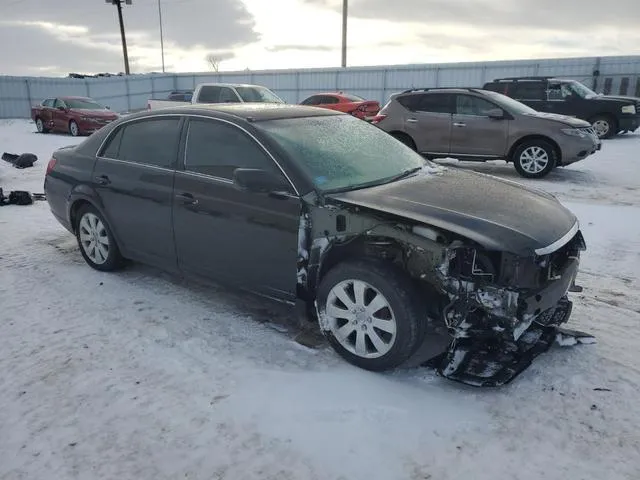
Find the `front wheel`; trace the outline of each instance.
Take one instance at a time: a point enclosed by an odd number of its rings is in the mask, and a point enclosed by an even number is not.
[[[366,370],[381,371],[392,369],[401,365],[418,349],[424,337],[426,322],[426,310],[422,306],[415,288],[407,276],[394,268],[375,261],[356,261],[339,264],[328,272],[319,285],[317,299],[320,327],[334,350],[348,362]]]
[[[601,115],[603,116],[597,116],[591,119],[590,121],[597,135],[601,139],[607,139],[613,137],[617,132],[617,126],[615,120],[607,116]]]
[[[76,137],[80,134],[78,125],[75,121],[71,120],[69,124],[69,132],[72,136]]]
[[[555,150],[551,144],[542,140],[527,141],[520,145],[515,151],[512,159],[516,170],[522,177],[529,178],[541,178],[547,175],[556,165],[556,155]]]
[[[116,270],[122,266],[123,260],[118,247],[111,231],[106,222],[99,212],[92,205],[84,205],[77,214],[76,237],[83,257],[88,264],[93,268],[100,271],[111,271]]]

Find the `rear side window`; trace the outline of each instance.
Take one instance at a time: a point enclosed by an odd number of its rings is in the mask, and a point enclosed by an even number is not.
[[[199,103],[218,103],[219,101],[221,88],[218,86],[202,86],[199,93],[198,100]]]
[[[416,94],[399,97],[397,101],[411,111],[416,111],[432,113],[444,113],[449,114],[453,113],[452,102],[452,96],[449,94],[435,93],[437,94]]]
[[[103,157],[167,168],[171,168],[177,156],[179,137],[179,117],[138,121],[126,125],[113,135],[102,154]]]
[[[519,100],[546,100],[546,85],[542,82],[516,82],[513,86],[510,96]]]
[[[227,179],[232,179],[234,170],[238,168],[250,168],[266,170],[280,174],[280,171],[273,161],[256,142],[239,128],[220,121],[190,120],[187,141],[185,159],[185,170]]]
[[[230,88],[226,87],[222,87],[220,91],[219,100],[220,103],[240,103],[240,101],[234,91]]]
[[[321,103],[320,101],[321,97],[316,95],[309,97],[302,102],[301,104],[304,105],[317,105]]]

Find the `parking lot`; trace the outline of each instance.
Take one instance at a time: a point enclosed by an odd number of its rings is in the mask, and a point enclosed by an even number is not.
[[[584,161],[553,171],[542,180],[524,180],[505,162],[469,163],[444,160],[440,164],[491,174],[551,192],[578,215],[587,244],[578,280],[585,291],[572,295],[575,303],[570,326],[596,335],[597,344],[551,349],[511,384],[499,389],[478,390],[442,379],[426,368],[403,369],[390,374],[373,374],[345,364],[324,343],[312,350],[293,340],[298,333],[287,310],[255,298],[186,281],[138,264],[114,275],[94,271],[85,265],[74,238],[50,214],[47,203],[0,207],[0,368],[4,372],[0,380],[0,478],[273,479],[303,478],[342,479],[496,479],[628,479],[640,476],[640,411],[636,405],[640,390],[640,299],[637,294],[640,283],[640,135],[639,131],[604,141],[602,150]],[[18,170],[0,161],[0,188],[42,193],[44,172],[53,149],[82,141],[65,135],[38,134],[32,121],[0,121],[0,150],[13,153],[33,152],[40,158],[33,168]]]

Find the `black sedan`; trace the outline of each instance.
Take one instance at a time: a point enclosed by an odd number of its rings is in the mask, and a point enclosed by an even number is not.
[[[586,248],[575,216],[550,195],[487,176],[435,166],[386,133],[351,116],[330,110],[302,106],[246,105],[188,106],[135,114],[111,123],[78,145],[55,151],[47,169],[45,189],[53,215],[76,236],[82,254],[89,266],[102,271],[116,270],[126,258],[184,274],[230,284],[271,298],[307,307],[335,350],[348,361],[367,370],[382,371],[400,366],[415,353],[432,326],[445,326],[452,339],[447,350],[432,362],[443,376],[478,385],[498,385],[513,379],[536,354],[545,349],[572,311],[567,296],[577,274],[580,252]]]

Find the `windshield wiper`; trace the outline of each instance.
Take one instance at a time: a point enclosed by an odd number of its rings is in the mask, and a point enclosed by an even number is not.
[[[325,190],[324,192],[329,194],[334,193],[341,193],[354,190],[372,187],[386,184],[391,183],[410,176],[421,170],[424,167],[414,167],[394,176],[382,179],[369,182],[341,187],[333,189]]]

